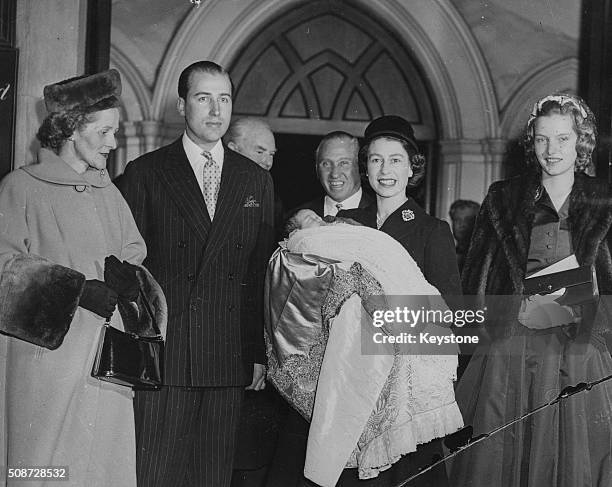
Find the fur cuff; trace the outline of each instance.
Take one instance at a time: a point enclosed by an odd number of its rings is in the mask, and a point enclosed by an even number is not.
[[[51,350],[57,349],[61,345],[76,311],[85,280],[84,275],[72,269],[54,264],[38,256],[19,254],[6,263],[0,279],[0,332]]]
[[[165,338],[166,332],[168,312],[165,296],[160,286],[148,270],[141,266],[138,266],[137,275],[140,285],[140,292],[136,302],[131,302],[124,298],[119,297],[118,302],[118,308],[122,318],[125,331],[131,333],[144,337],[154,337],[160,334]],[[159,333],[155,328],[156,323]]]

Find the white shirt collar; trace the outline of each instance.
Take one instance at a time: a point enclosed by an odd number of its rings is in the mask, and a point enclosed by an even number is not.
[[[203,177],[204,159],[202,155],[203,150],[193,141],[189,137],[185,131],[182,137],[182,142],[184,150],[198,182],[199,187],[203,192]],[[210,151],[213,159],[222,171],[224,159],[224,148],[220,139]]]
[[[353,209],[358,208],[362,197],[362,188],[360,187],[357,192],[343,201],[337,202],[327,195],[324,198],[324,216],[330,215],[335,217],[339,210],[336,205],[340,203],[342,204],[342,209]]]

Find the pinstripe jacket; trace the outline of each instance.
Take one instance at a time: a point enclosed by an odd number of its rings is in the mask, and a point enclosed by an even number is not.
[[[118,185],[132,211],[139,229],[147,244],[148,254],[144,264],[159,282],[166,294],[169,312],[165,357],[165,384],[177,386],[237,386],[251,383],[254,362],[265,363],[263,339],[263,280],[274,237],[274,219],[273,184],[269,173],[246,158],[225,147],[225,153],[219,193],[213,223],[209,218],[204,199],[179,138],[174,142],[129,163]],[[255,308],[249,307],[249,316],[242,316],[247,295]]]

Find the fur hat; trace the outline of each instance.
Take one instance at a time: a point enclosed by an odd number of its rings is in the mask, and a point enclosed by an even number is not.
[[[46,108],[49,113],[66,111],[78,108],[91,109],[100,103],[105,109],[119,106],[119,97],[121,93],[121,80],[119,72],[114,69],[90,75],[72,78],[53,84],[44,87],[44,96]]]

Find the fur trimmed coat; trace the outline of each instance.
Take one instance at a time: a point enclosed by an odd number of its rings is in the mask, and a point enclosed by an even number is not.
[[[37,285],[40,292],[20,293],[4,292],[0,310],[0,320],[11,320],[11,314],[20,317],[19,308],[33,313],[34,320],[57,316],[70,320],[66,335],[53,350],[0,334],[0,460],[8,459],[9,466],[68,466],[70,480],[61,484],[73,486],[136,486],[135,439],[131,389],[99,381],[90,376],[104,318],[77,306],[84,279],[103,279],[104,258],[111,254],[135,264],[140,264],[146,256],[146,247],[126,203],[105,172],[92,170],[78,174],[50,150],[40,149],[38,164],[23,167],[8,175],[0,185],[0,266],[5,292],[9,273],[14,279],[12,284]],[[115,312],[111,320],[113,326],[124,329],[119,313]],[[45,485],[44,478],[27,485]],[[48,330],[40,327],[38,335],[45,337]]]

